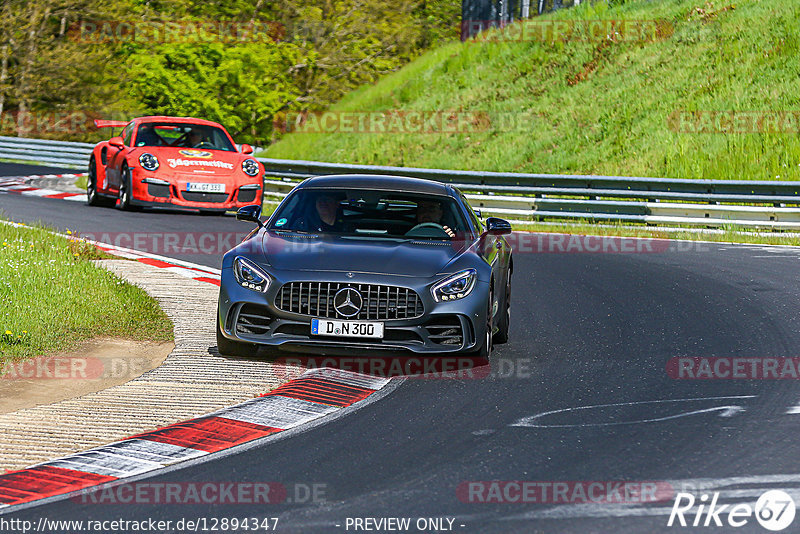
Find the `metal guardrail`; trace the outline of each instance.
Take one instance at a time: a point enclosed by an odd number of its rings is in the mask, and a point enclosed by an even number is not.
[[[359,165],[259,158],[266,168],[265,195],[279,199],[294,186],[294,182],[311,176],[354,173],[408,176],[435,180],[452,184],[465,192],[471,203],[485,213],[520,220],[541,220],[548,219],[633,222],[650,224],[719,227],[730,225],[779,230],[800,228],[800,182],[728,180],[699,180],[606,176],[508,173]]]
[[[13,137],[0,136],[0,158],[81,167],[87,167],[94,144]]]
[[[435,180],[452,184],[463,190],[472,204],[484,213],[516,220],[564,220],[619,221],[662,225],[716,227],[731,225],[778,230],[800,229],[800,182],[777,181],[705,180],[604,176],[508,173],[342,164],[307,161],[258,158],[266,166],[265,197],[278,201],[301,180],[311,176],[352,173],[407,176]],[[93,144],[8,137],[0,137],[0,158],[87,167]]]

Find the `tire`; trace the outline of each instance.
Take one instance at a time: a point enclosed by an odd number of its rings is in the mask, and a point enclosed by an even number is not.
[[[216,338],[218,351],[221,355],[228,356],[246,357],[255,355],[258,349],[258,346],[254,344],[240,342],[231,340],[227,338],[222,334],[219,321],[219,317],[217,315],[216,330]]]
[[[122,176],[121,177],[119,195],[119,201],[118,205],[119,209],[126,211],[140,211],[140,207],[131,204],[132,195],[131,178],[131,170],[125,162],[122,167],[121,172]]]
[[[88,170],[87,187],[87,202],[89,206],[106,207],[114,206],[115,201],[97,193],[97,168],[94,156],[91,156]]]
[[[493,291],[490,291],[485,330],[483,338],[482,346],[473,352],[472,356],[480,360],[487,360],[491,354],[493,341],[492,330],[493,332],[493,320],[492,316],[493,300]]]
[[[502,344],[508,342],[509,336],[509,331],[511,308],[510,298],[511,294],[511,272],[509,269],[507,276],[503,310],[501,312],[501,316],[498,322],[498,332],[494,334],[493,341],[494,344]]]

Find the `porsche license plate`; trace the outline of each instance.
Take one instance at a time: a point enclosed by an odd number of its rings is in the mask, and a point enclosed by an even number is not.
[[[189,182],[191,183],[187,183],[187,191],[192,192],[220,193],[225,193],[225,184],[219,183],[193,183]]]
[[[328,320],[314,318],[311,322],[311,335],[318,335],[357,338],[369,338],[382,339],[384,332],[384,324],[380,322]]]

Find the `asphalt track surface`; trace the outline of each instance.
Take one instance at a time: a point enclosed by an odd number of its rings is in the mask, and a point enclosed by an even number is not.
[[[148,478],[147,482],[277,482],[289,489],[290,502],[253,505],[137,504],[111,505],[59,500],[1,516],[6,519],[178,520],[184,518],[279,517],[277,532],[355,532],[347,518],[385,517],[454,518],[453,532],[665,532],[672,499],[655,505],[471,502],[456,490],[471,481],[666,481],[716,489],[733,477],[751,477],[726,483],[744,496],[735,502],[753,502],[765,489],[780,488],[797,493],[800,482],[800,414],[786,413],[800,403],[800,386],[796,380],[676,380],[667,375],[666,364],[672,357],[798,357],[800,297],[798,274],[800,249],[685,243],[669,251],[649,253],[516,253],[511,341],[492,352],[493,375],[479,379],[408,379],[386,396],[344,416],[281,439]],[[6,217],[22,222],[41,220],[56,227],[84,231],[242,231],[242,224],[230,218],[159,212],[127,213],[56,200],[1,194],[0,205]],[[317,484],[325,496],[312,503],[292,497],[292,490]],[[221,255],[189,255],[183,259],[218,268]],[[745,527],[715,531],[767,532],[751,517]],[[2,175],[21,174],[3,164]],[[688,526],[679,532],[714,529]],[[800,531],[800,516],[788,531]],[[536,419],[539,413],[567,410]],[[512,426],[527,419],[531,426]]]

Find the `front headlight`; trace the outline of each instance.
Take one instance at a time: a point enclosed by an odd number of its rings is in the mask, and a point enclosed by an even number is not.
[[[270,284],[270,277],[259,268],[251,262],[241,257],[236,257],[233,264],[233,271],[237,283],[243,287],[260,292],[266,292]]]
[[[253,159],[247,159],[242,162],[242,168],[245,173],[249,176],[256,176],[259,170],[259,166],[257,161]]]
[[[154,171],[159,168],[159,164],[158,160],[155,155],[148,153],[144,153],[139,156],[139,161],[142,168],[148,171]]]
[[[469,295],[474,288],[477,278],[477,271],[474,269],[468,269],[450,276],[435,284],[431,289],[432,294],[436,302],[460,299]]]

